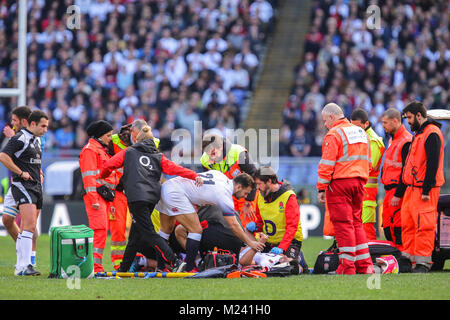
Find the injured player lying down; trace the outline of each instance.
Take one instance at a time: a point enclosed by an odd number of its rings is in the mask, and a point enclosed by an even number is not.
[[[202,235],[202,229],[194,205],[201,206],[211,204],[216,204],[221,208],[224,217],[233,233],[242,241],[247,245],[256,251],[260,251],[264,249],[264,244],[253,239],[245,232],[234,214],[234,207],[233,196],[239,199],[248,195],[254,186],[254,182],[252,177],[246,173],[242,173],[232,180],[228,179],[223,173],[215,170],[212,170],[199,174],[203,179],[203,184],[200,188],[194,184],[188,179],[178,177],[170,179],[162,184],[161,194],[161,198],[155,209],[160,212],[161,227],[159,233],[167,241],[174,227],[175,219],[189,231],[186,242],[186,264],[184,271],[190,272],[195,269],[195,261],[199,248]]]
[[[267,253],[259,252],[247,246],[241,248],[239,256],[239,264],[241,267],[252,266],[260,266],[271,270],[288,266],[288,265],[292,266],[291,274],[299,274],[303,273],[303,268],[298,263],[294,263],[293,259],[283,254]],[[136,257],[132,267],[128,272],[145,271],[154,271],[157,267],[157,262],[155,253],[151,250],[144,250],[142,252],[146,257]],[[263,244],[267,241],[268,236],[260,232],[258,241]],[[180,234],[180,229],[185,229],[181,224],[177,228],[178,234]],[[197,257],[196,261],[200,261],[200,257]]]
[[[303,273],[303,270],[297,261],[293,261],[294,259],[287,256],[283,254],[277,254],[269,252],[265,253],[259,252],[247,246],[242,248],[239,257],[239,265],[244,266],[255,265],[264,267],[270,270],[275,267],[280,267],[290,265],[294,268],[291,271],[292,274],[298,274]],[[263,233],[259,233],[259,243],[265,243],[269,237]]]

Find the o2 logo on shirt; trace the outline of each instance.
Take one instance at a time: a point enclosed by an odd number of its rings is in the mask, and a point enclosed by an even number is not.
[[[139,162],[142,166],[147,167],[151,170],[153,169],[153,166],[151,165],[151,161],[149,157],[147,156],[142,156],[139,158]]]

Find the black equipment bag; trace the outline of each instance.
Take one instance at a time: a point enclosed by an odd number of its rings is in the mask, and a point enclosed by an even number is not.
[[[237,257],[236,259],[236,254],[229,252],[231,251],[220,249],[216,249],[213,251],[208,251],[208,253],[204,256],[203,260],[202,269],[206,270],[207,269],[220,267],[229,265],[238,264]]]
[[[339,263],[339,251],[337,247],[337,243],[335,239],[333,243],[327,250],[320,252],[316,260],[313,271],[313,274],[326,274],[337,270]]]

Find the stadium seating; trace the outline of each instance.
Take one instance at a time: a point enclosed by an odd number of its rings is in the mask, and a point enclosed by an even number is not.
[[[236,129],[240,124],[239,111],[252,88],[252,83],[259,64],[259,56],[271,29],[276,1],[200,0],[195,1],[183,0],[164,1],[152,0],[96,0],[52,1],[28,1],[27,51],[27,104],[34,108],[40,108],[51,115],[51,127],[46,137],[46,149],[79,149],[87,142],[86,125],[92,121],[103,118],[113,124],[115,129],[138,118],[145,118],[153,128],[155,135],[165,139],[176,128],[192,129],[193,120],[203,120],[203,128]],[[0,7],[0,44],[3,49],[0,55],[0,87],[12,87],[17,81],[17,2],[1,2]],[[7,123],[10,110],[18,104],[16,98],[0,99],[0,125]],[[79,26],[69,24],[74,19],[72,11],[66,9],[71,5],[76,5],[80,13]]]
[[[283,156],[320,156],[321,139],[325,132],[321,118],[320,110],[327,102],[335,102],[344,108],[346,116],[349,117],[354,108],[362,107],[368,111],[372,125],[378,134],[385,136],[380,119],[383,112],[388,108],[393,107],[401,111],[408,101],[415,99],[422,101],[428,108],[448,108],[449,96],[449,66],[450,52],[448,34],[448,5],[447,1],[423,2],[379,1],[380,14],[379,27],[366,12],[369,1],[358,1],[336,0],[332,1],[313,1],[310,26],[306,39],[302,62],[294,71],[297,79],[286,102],[284,111],[283,142]],[[299,126],[307,129],[299,133]],[[306,155],[304,149],[311,149]]]

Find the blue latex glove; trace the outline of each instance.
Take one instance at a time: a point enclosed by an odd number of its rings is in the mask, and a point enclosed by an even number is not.
[[[283,254],[284,250],[278,247],[273,247],[270,252],[276,254]]]
[[[256,223],[252,221],[253,222],[249,222],[246,226],[246,229],[251,232],[255,232],[257,228],[256,227]]]

